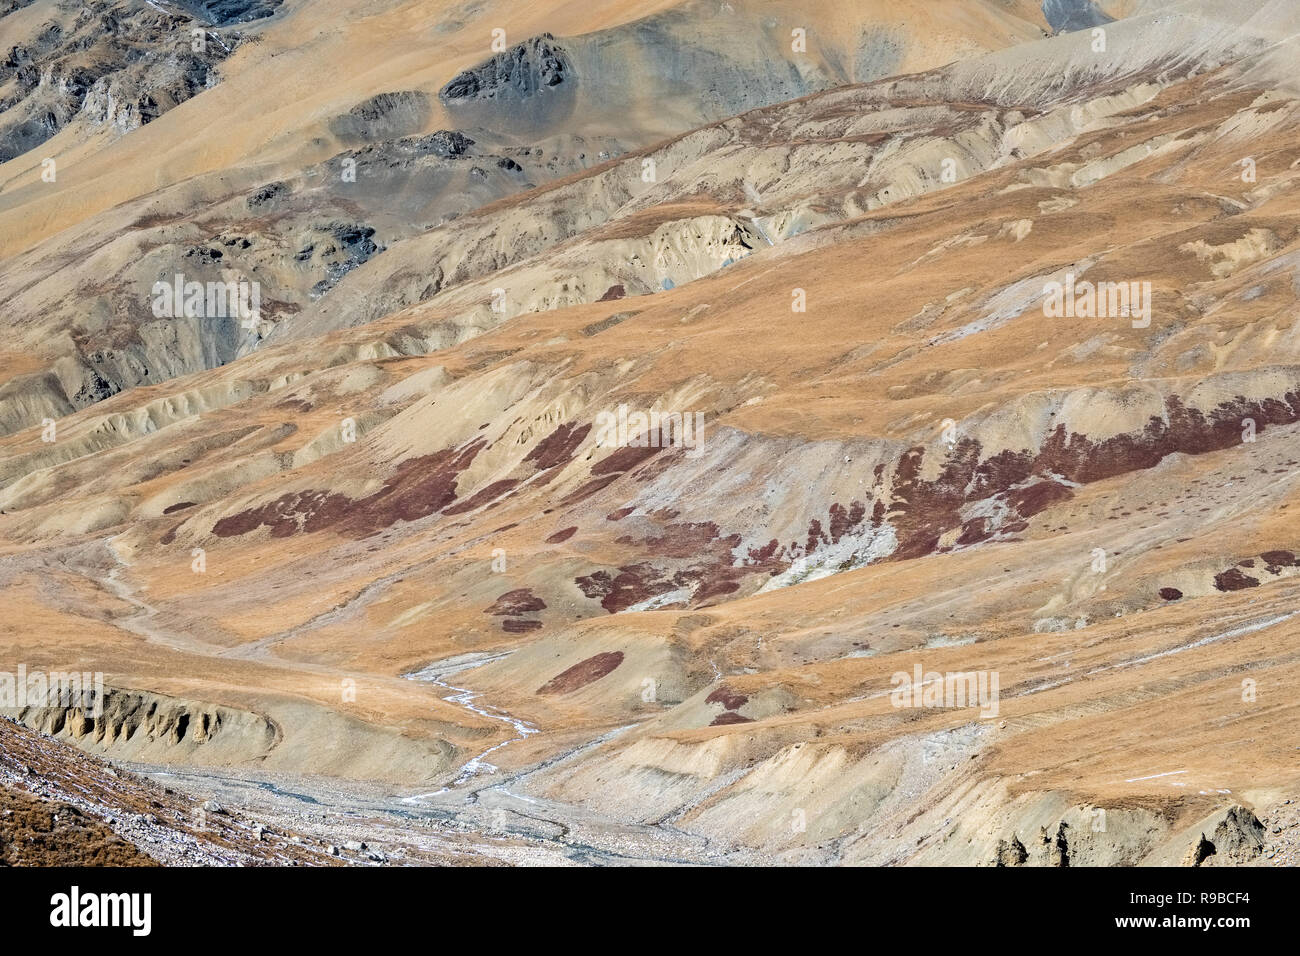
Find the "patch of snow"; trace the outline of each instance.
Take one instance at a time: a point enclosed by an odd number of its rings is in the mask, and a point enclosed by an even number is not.
[[[790,567],[771,578],[757,593],[765,593],[793,585],[816,580],[846,571],[855,570],[887,556],[897,548],[898,542],[893,528],[883,523],[878,526],[866,526],[857,533],[846,534],[837,542],[818,549],[811,554],[796,560]]]
[[[689,601],[694,593],[688,588],[682,588],[650,597],[627,608],[619,613],[629,613],[654,610],[670,605]]]

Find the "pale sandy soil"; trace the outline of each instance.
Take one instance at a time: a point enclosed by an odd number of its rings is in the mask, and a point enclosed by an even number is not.
[[[484,36],[504,5],[386,4],[300,32],[314,5],[290,5],[224,64],[223,82],[118,139],[67,127],[48,143],[64,159],[57,197],[38,203],[29,154],[0,167],[15,186],[0,193],[0,297],[14,328],[0,363],[0,666],[101,671],[112,692],[104,717],[24,711],[23,722],[200,801],[209,798],[306,842],[303,858],[356,862],[1109,865],[1185,863],[1205,833],[1211,865],[1295,863],[1300,705],[1300,198],[1300,96],[1293,74],[1300,14],[1281,1],[1110,4],[1104,55],[1086,31],[1047,38],[1036,4],[967,3],[946,20],[929,4],[823,3],[803,11],[821,42],[807,60],[783,59],[795,5],[734,3],[732,59],[707,63],[689,37],[713,43],[724,23],[715,5],[540,3],[510,22],[511,40],[552,32],[578,80],[530,106],[447,105],[437,91],[484,56]],[[239,267],[274,286],[266,330],[244,337],[152,318],[141,303],[158,273]],[[699,448],[608,447],[597,424],[620,408],[702,415]],[[1047,285],[1069,281],[1150,283],[1150,315],[1052,316],[1043,307]],[[998,707],[896,705],[895,674],[996,674]],[[610,62],[656,63],[671,54],[701,71],[718,97],[697,102],[634,86]],[[375,93],[418,92],[374,122],[352,108]],[[401,144],[455,126],[476,142],[448,158],[446,141]],[[360,156],[358,190],[346,192],[336,164]],[[227,124],[220,144],[194,145],[215,114]],[[261,89],[288,97],[268,111]]]

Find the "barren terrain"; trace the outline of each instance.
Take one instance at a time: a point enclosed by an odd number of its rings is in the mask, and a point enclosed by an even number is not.
[[[102,672],[103,708],[14,706],[0,728],[5,806],[28,822],[33,794],[85,816],[82,860],[223,863],[1206,865],[1295,864],[1300,846],[1300,345],[1300,10],[1286,0],[630,2],[344,0],[222,5],[224,20],[194,4],[31,0],[1,18],[0,147],[0,590],[0,670]],[[154,288],[174,278],[260,284],[260,315],[158,315]],[[1087,284],[1134,297],[1053,311],[1050,291]],[[996,680],[993,700],[955,701],[941,693],[949,673]],[[677,443],[640,441],[651,413],[676,416]],[[917,701],[899,704],[899,675],[921,674]]]

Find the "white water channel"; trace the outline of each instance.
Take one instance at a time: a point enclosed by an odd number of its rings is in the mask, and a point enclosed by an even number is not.
[[[518,735],[489,748],[463,765],[450,786],[428,793],[403,798],[403,803],[414,803],[428,797],[440,796],[480,775],[497,773],[498,768],[484,759],[494,752],[538,732],[538,728],[499,709],[487,705],[479,706],[475,702],[481,695],[468,689],[449,684],[444,679],[460,672],[479,667],[508,657],[508,652],[495,655],[488,653],[468,653],[433,663],[418,671],[405,675],[408,679],[426,681],[453,692],[442,699],[463,707],[478,715],[510,724]]]

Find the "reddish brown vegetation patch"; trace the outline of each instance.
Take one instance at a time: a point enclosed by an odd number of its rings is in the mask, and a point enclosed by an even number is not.
[[[650,565],[642,563],[618,569],[618,574],[612,575],[606,571],[598,571],[588,576],[576,578],[575,582],[588,598],[601,598],[601,606],[611,613],[616,613],[672,588],[669,582],[664,580],[658,571]]]
[[[659,453],[662,449],[658,447],[637,447],[629,445],[617,449],[593,466],[590,472],[594,475],[606,475],[619,472],[629,471],[649,458]]]
[[[538,470],[545,470],[568,464],[572,459],[577,449],[593,427],[590,423],[580,426],[565,422],[540,442],[525,456],[524,461],[533,462]]]
[[[530,588],[520,588],[505,593],[499,596],[495,603],[483,613],[505,616],[517,616],[544,610],[547,606],[541,598],[533,595]]]
[[[1249,400],[1240,396],[1215,408],[1207,415],[1196,409],[1186,407],[1175,395],[1167,398],[1165,418],[1152,417],[1142,433],[1117,436],[1101,442],[1094,442],[1079,434],[1067,435],[1063,426],[1058,426],[1039,458],[1039,462],[1070,480],[1083,483],[1096,481],[1133,471],[1152,467],[1171,453],[1198,454],[1221,450],[1240,444],[1242,418],[1252,417],[1260,426],[1290,424],[1300,420],[1300,393],[1290,393],[1282,399]]]
[[[571,538],[578,530],[577,526],[572,526],[556,532],[546,539],[546,543],[551,544],[559,544]]]
[[[466,513],[496,500],[511,491],[520,483],[520,479],[503,479],[491,483],[467,499],[445,509],[444,514],[451,515]]]
[[[959,511],[966,502],[986,499],[1038,476],[1059,475],[1072,482],[1085,484],[1152,467],[1172,453],[1199,454],[1235,446],[1241,442],[1240,421],[1248,417],[1263,425],[1290,424],[1300,420],[1300,393],[1288,393],[1284,398],[1253,401],[1238,397],[1206,414],[1186,406],[1174,395],[1165,400],[1165,416],[1153,416],[1142,431],[1093,442],[1086,434],[1067,432],[1062,423],[1050,434],[1037,454],[1007,450],[980,462],[981,445],[969,436],[958,442],[948,456],[938,477],[933,482],[921,478],[923,449],[917,446],[904,454],[896,465],[888,516],[900,543],[890,559],[902,560],[938,551],[940,537],[949,529],[962,527],[962,544],[985,540],[995,532],[984,523],[963,523]],[[1070,489],[1047,477],[1007,494],[1007,500],[1022,520],[1071,495]],[[1028,526],[1022,521],[1010,521],[999,530],[1014,533]],[[883,487],[883,465],[876,472],[877,487]],[[873,523],[884,516],[873,513]]]
[[[662,534],[638,540],[629,534],[618,538],[617,543],[643,551],[669,562],[690,562],[684,568],[679,564],[664,567],[646,562],[623,566],[614,571],[600,570],[574,580],[587,597],[601,600],[602,606],[611,613],[617,613],[645,600],[671,591],[690,590],[694,604],[736,592],[747,577],[759,574],[776,574],[783,565],[774,557],[779,548],[775,540],[761,548],[750,548],[748,560],[737,562],[734,553],[741,543],[740,534],[722,535],[714,522],[682,522],[665,524]],[[662,520],[677,516],[675,511],[660,510],[649,517]]]
[[[408,460],[400,464],[395,474],[377,493],[357,502],[355,513],[347,523],[349,531],[363,535],[390,526],[399,520],[412,521],[435,514],[456,500],[456,484],[458,476],[467,469],[487,443],[482,439],[477,439],[460,450],[443,450],[432,455]]]
[[[163,510],[162,515],[169,515],[195,506],[196,502],[184,501],[172,504]]]
[[[739,590],[740,585],[738,580],[730,580],[721,576],[735,571],[734,576],[738,578],[753,569],[718,569],[713,577],[703,576],[702,582],[693,595],[693,600],[702,607],[709,599],[726,595]]]
[[[345,495],[319,491],[289,493],[255,508],[217,520],[212,532],[221,538],[241,535],[265,526],[270,528],[272,537],[287,537],[300,532],[310,533],[336,526],[339,532],[361,538],[400,521],[414,521],[437,513],[456,501],[456,480],[485,446],[484,439],[478,439],[461,449],[450,449],[402,462],[382,488],[370,496],[354,501]]]
[[[511,633],[524,633],[539,629],[544,625],[541,621],[530,619],[507,618],[502,620],[501,625],[504,632]]]
[[[837,502],[830,505],[830,534],[833,542],[838,542],[842,536],[857,527],[865,516],[865,508],[864,503],[854,500],[847,509]]]
[[[289,537],[301,531],[312,532],[335,523],[346,514],[350,500],[346,496],[322,491],[286,493],[274,500],[232,516],[221,518],[214,524],[213,533],[219,537],[231,537],[245,534],[264,526],[270,527],[271,536],[277,538]]]
[[[720,545],[727,555],[740,543],[741,537],[738,533],[720,539],[718,525],[712,522],[680,523],[667,526],[663,535],[659,537],[646,539],[644,546],[654,554],[672,558],[689,558],[715,550],[715,545]]]
[[[709,726],[719,726],[740,724],[753,722],[753,719],[732,711],[725,711],[715,717]]]
[[[892,557],[900,560],[932,553],[938,549],[940,538],[945,531],[961,524],[960,507],[966,500],[966,485],[977,464],[978,446],[972,439],[965,439],[955,447],[945,468],[936,481],[928,482],[921,478],[923,451],[920,447],[911,449],[899,459],[894,480],[895,497],[899,510],[891,516],[900,542]]]
[[[567,669],[554,677],[536,692],[540,694],[566,694],[585,686],[609,674],[621,664],[624,658],[623,651],[599,653]]]
[[[612,587],[612,576],[608,571],[598,570],[589,575],[576,578],[575,582],[586,597],[593,599],[603,597],[609,593]]]
[[[957,546],[967,546],[979,543],[989,539],[993,536],[993,531],[989,529],[987,518],[977,517],[969,520],[962,525],[962,530],[956,541]]]
[[[1221,591],[1235,591],[1260,586],[1258,580],[1245,574],[1237,568],[1232,568],[1217,575],[1214,580],[1215,588]]]
[[[727,685],[723,684],[716,689],[706,697],[706,703],[719,703],[727,710],[736,710],[748,702],[748,697],[730,689]]]
[[[1183,597],[1183,593],[1178,589],[1170,587],[1164,587],[1159,589],[1158,593],[1161,598],[1166,601],[1174,601],[1179,600]]]
[[[868,522],[875,527],[888,519],[900,542],[892,557],[897,561],[935,552],[943,536],[958,528],[957,545],[967,546],[1027,530],[1029,518],[1074,496],[1068,482],[1091,482],[1155,464],[1171,452],[1201,453],[1239,442],[1239,420],[1247,414],[1269,425],[1300,419],[1300,399],[1289,395],[1285,401],[1248,402],[1239,398],[1208,415],[1183,406],[1176,397],[1166,400],[1167,417],[1153,418],[1142,431],[1098,442],[1058,426],[1038,453],[1006,451],[981,461],[981,445],[969,437],[956,444],[936,480],[922,478],[924,448],[912,448],[897,461],[891,481],[883,464],[875,474],[877,497],[871,508],[859,501],[830,503],[828,520],[811,518],[805,540],[789,543],[809,553],[840,541]],[[578,582],[588,596],[600,598],[606,610],[619,611],[666,590],[691,586],[694,604],[738,591],[746,576],[761,571],[775,572],[785,565],[778,542],[750,549],[748,560],[737,568],[733,554],[741,539],[735,535],[722,538],[717,525],[706,523],[671,525],[661,535],[638,542],[645,552],[660,558],[694,560],[694,567],[673,571],[642,563],[591,576]],[[659,449],[626,447],[619,449],[592,468],[593,475],[605,476],[639,467]],[[1008,509],[1004,518],[961,518],[964,505],[1002,495]],[[605,485],[598,478],[571,496],[571,500],[595,493]],[[1252,579],[1228,575],[1223,586],[1230,587]],[[622,508],[606,517],[616,521],[630,512]],[[619,541],[630,546],[638,543],[629,536]],[[647,471],[670,459],[663,455]]]
[[[1070,499],[1074,495],[1070,488],[1053,481],[1041,481],[1024,488],[1017,489],[1007,493],[1007,501],[1022,516],[1027,518],[1039,513],[1054,504]]]
[[[866,526],[878,527],[888,520],[899,541],[892,560],[921,556],[939,550],[941,538],[957,530],[956,546],[967,546],[1027,531],[1029,518],[1073,497],[1072,483],[1087,483],[1153,465],[1172,452],[1197,454],[1240,442],[1239,422],[1244,415],[1270,426],[1300,420],[1300,396],[1288,395],[1285,400],[1250,402],[1239,398],[1207,414],[1184,406],[1176,397],[1167,399],[1165,417],[1153,417],[1141,431],[1098,442],[1058,425],[1038,453],[1004,451],[984,461],[980,444],[968,436],[949,452],[935,481],[923,478],[923,447],[907,450],[892,467],[879,465],[873,478],[874,504],[831,502],[827,517],[811,518],[805,539],[789,542],[788,549],[810,553],[839,542]],[[742,537],[724,534],[713,522],[666,524],[660,534],[638,539],[629,534],[619,538],[621,545],[638,548],[650,560],[595,572],[575,580],[583,592],[613,614],[667,591],[689,589],[693,606],[739,591],[749,575],[777,573],[789,564],[789,553],[775,540],[750,548],[744,561],[734,558]],[[673,463],[675,454],[653,456],[663,449],[624,446],[592,466],[593,479],[570,495],[565,504],[596,494],[622,474],[636,470],[638,480]],[[1008,506],[993,516],[963,518],[962,511],[969,503],[996,497]],[[1221,591],[1255,586],[1258,582],[1234,569],[1215,580]],[[1262,556],[1272,569],[1295,565],[1295,556],[1286,551]],[[620,521],[633,511],[628,506],[609,513],[606,520]],[[649,519],[666,521],[658,512]]]
[[[657,449],[662,453],[636,467],[635,480],[641,483],[648,483],[656,480],[671,468],[680,463],[686,454],[686,450],[679,446],[673,446]]]

